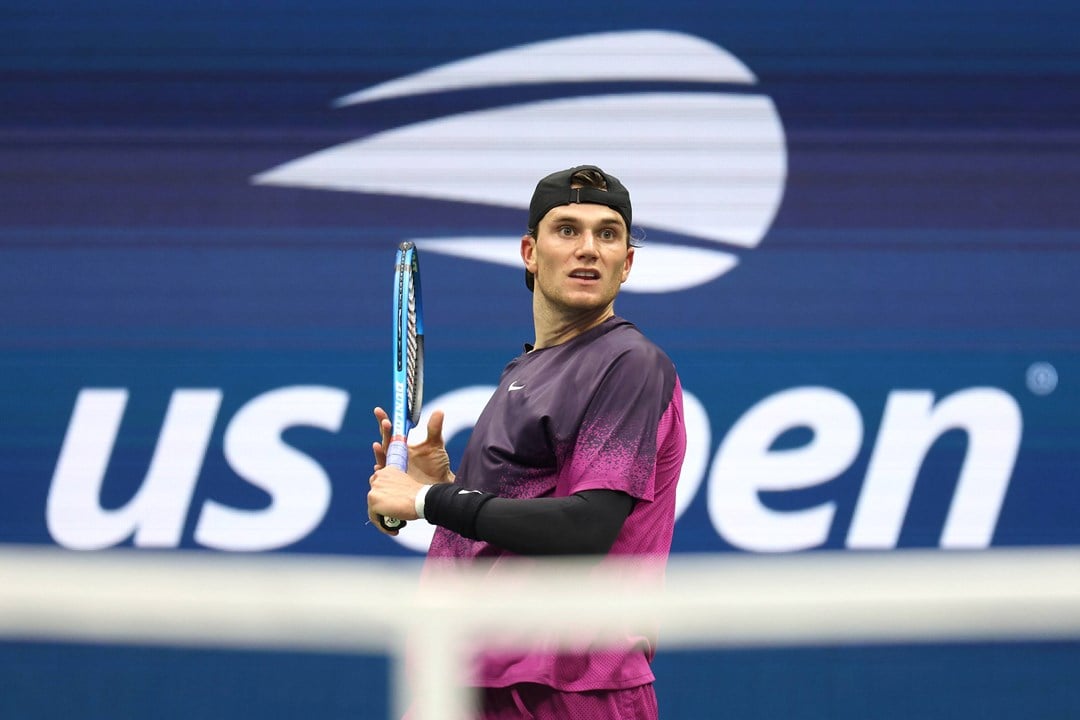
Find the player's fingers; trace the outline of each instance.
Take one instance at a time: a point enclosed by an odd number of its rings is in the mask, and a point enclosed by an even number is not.
[[[372,442],[372,449],[375,461],[374,469],[378,470],[385,466],[386,462],[386,455],[383,444],[379,442]]]
[[[391,423],[386,411],[379,407],[375,407],[373,413],[377,421],[379,427],[379,431],[383,441],[383,446],[388,445],[391,428]]]
[[[381,532],[388,534],[392,534],[385,529],[379,519],[379,514],[375,508],[377,504],[377,494],[374,486],[378,477],[377,473],[371,475],[369,479],[369,483],[372,487],[367,496],[367,505],[369,521],[373,525]]]
[[[438,446],[442,446],[445,444],[443,439],[442,432],[445,416],[443,411],[439,410],[434,410],[429,418],[427,426],[427,441]]]

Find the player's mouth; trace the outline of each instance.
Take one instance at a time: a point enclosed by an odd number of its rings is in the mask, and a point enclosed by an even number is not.
[[[569,275],[572,279],[588,282],[597,281],[600,279],[600,275],[599,271],[591,269],[576,269],[571,271]]]

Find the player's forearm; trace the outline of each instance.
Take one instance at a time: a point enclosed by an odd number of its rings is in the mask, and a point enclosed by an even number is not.
[[[424,517],[434,524],[441,525],[468,538],[482,540],[517,554],[530,555],[605,554],[610,550],[635,500],[625,493],[609,490],[592,490],[561,498],[515,499],[500,498],[490,494],[448,486],[434,486],[426,493]]]

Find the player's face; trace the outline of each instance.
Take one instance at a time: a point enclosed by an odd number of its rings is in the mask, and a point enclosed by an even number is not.
[[[611,309],[622,283],[626,281],[632,265],[634,249],[628,244],[628,230],[622,217],[613,209],[603,205],[588,203],[577,203],[553,208],[541,219],[534,238],[523,238],[522,255],[527,268],[535,275],[535,292],[555,308],[573,312]]]

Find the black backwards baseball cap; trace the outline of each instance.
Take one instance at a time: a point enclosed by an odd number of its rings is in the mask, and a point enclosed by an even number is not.
[[[577,203],[590,203],[608,206],[618,212],[625,221],[628,233],[631,227],[632,209],[629,192],[617,178],[592,165],[582,165],[553,173],[541,179],[534,190],[529,209],[528,228],[535,233],[542,218],[555,207]],[[607,189],[603,190],[589,186],[572,187],[572,178],[578,171],[596,171],[605,181]],[[531,292],[534,287],[533,274],[526,270],[526,284]]]

